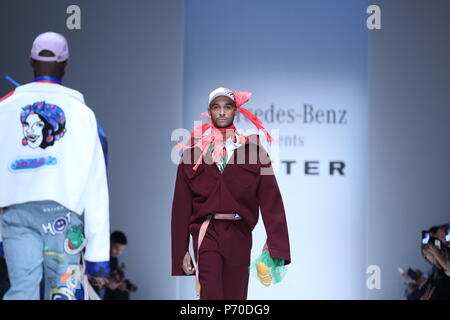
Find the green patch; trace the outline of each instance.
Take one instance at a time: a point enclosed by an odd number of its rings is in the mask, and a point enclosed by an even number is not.
[[[50,260],[55,262],[59,264],[64,264],[64,262],[56,258],[50,258]]]

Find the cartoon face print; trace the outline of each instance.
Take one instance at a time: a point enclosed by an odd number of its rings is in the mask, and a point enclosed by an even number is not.
[[[28,146],[33,149],[40,148],[44,149],[55,144],[54,143],[62,138],[66,132],[65,126],[66,124],[66,118],[63,110],[59,107],[55,105],[45,103],[45,101],[40,101],[22,108],[22,112],[20,118],[23,128],[23,133],[24,137],[22,140],[22,146]]]
[[[34,149],[39,147],[42,143],[43,139],[43,131],[45,124],[38,115],[33,113],[29,115],[26,119],[25,123],[22,123],[23,127],[24,140],[25,138],[29,147]]]
[[[72,290],[65,286],[61,286],[57,288],[51,288],[50,293],[50,300],[76,300],[73,290]]]
[[[61,233],[65,231],[68,224],[68,222],[66,218],[59,218],[54,221],[53,229],[54,229],[56,233]]]

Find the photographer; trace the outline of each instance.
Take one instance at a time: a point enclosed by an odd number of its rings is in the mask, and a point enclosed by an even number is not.
[[[449,249],[450,245],[448,229],[449,229],[449,225],[444,225],[436,229],[434,233],[434,237],[441,243],[439,248],[433,245],[429,246],[424,249],[424,253],[433,259],[434,259],[435,263],[446,275],[446,276],[450,276],[450,270],[449,266],[450,262],[450,258]]]
[[[450,300],[450,280],[448,267],[449,263],[449,244],[447,243],[448,237],[448,224],[432,228],[428,231],[424,231],[422,237],[422,252],[426,260],[432,264],[433,266],[432,272],[428,280],[420,289],[420,300]]]
[[[407,272],[403,271],[400,267],[400,272],[404,279],[408,280],[405,284],[405,292],[404,296],[405,296],[407,300],[418,300],[420,297],[420,289],[427,280],[427,279],[421,270],[417,269],[415,270],[408,268]]]

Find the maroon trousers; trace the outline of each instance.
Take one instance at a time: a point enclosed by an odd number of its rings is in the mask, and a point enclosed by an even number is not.
[[[199,253],[197,253],[199,231],[202,222],[190,224],[189,230],[193,237],[193,242],[195,258],[198,256],[199,279],[201,287],[200,296],[200,300],[246,300],[247,294],[249,277],[250,255],[252,244],[252,236],[250,227],[242,220],[222,220],[212,219],[208,227],[200,248]]]

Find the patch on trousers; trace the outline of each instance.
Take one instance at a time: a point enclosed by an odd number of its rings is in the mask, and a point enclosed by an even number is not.
[[[50,258],[50,260],[55,262],[56,263],[63,265],[64,263],[64,262],[56,258]]]
[[[65,254],[61,254],[56,252],[48,251],[44,251],[44,255],[48,256],[52,256],[48,259],[62,265],[65,263],[61,260],[59,259],[64,259],[66,255]],[[48,247],[44,248],[47,250],[48,250]]]
[[[64,248],[65,252],[71,255],[73,255],[77,254],[83,250],[87,243],[87,241],[84,237],[80,227],[76,226],[72,226],[67,232],[66,234],[66,238],[64,241]]]
[[[59,257],[60,258],[64,258],[65,256],[64,254],[60,254],[56,252],[48,251],[44,251],[44,255],[55,256]]]
[[[54,288],[50,289],[50,300],[76,300],[74,292],[72,290],[65,286],[59,286],[58,288]]]
[[[60,281],[65,284],[68,288],[74,291],[81,288],[81,283],[82,273],[81,266],[77,265],[70,265],[67,269],[66,273],[65,274],[61,276]]]
[[[53,222],[47,224],[47,225],[43,224],[42,227],[44,231],[45,235],[49,233],[53,235],[61,234],[65,232],[71,221],[71,212],[68,212],[65,216],[56,218]]]

